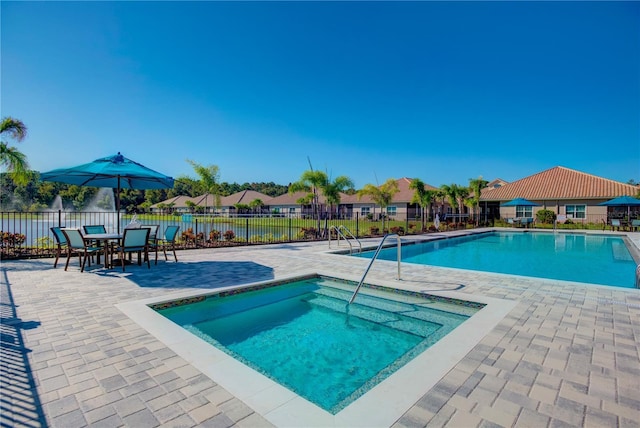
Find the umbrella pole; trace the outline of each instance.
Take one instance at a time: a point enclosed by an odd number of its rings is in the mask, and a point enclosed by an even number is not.
[[[117,178],[117,184],[116,203],[117,223],[117,233],[120,234],[120,215],[119,217],[120,209],[120,186],[121,188],[120,181],[120,175],[118,175]]]

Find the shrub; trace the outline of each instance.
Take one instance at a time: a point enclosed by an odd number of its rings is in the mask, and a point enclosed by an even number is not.
[[[390,228],[391,232],[399,235],[404,235],[404,228],[401,226],[394,226]]]
[[[556,214],[552,211],[551,210],[543,209],[544,210],[539,210],[536,214],[536,219],[538,223],[552,224],[556,218]]]
[[[379,233],[379,227],[375,226],[371,226],[370,229],[370,234],[373,235],[378,235]]]
[[[316,228],[312,227],[302,227],[301,230],[302,236],[306,239],[313,239],[317,236],[317,232]]]
[[[0,232],[2,234],[2,238],[3,244],[9,247],[21,246],[25,242],[26,238],[25,234],[6,232]]]
[[[212,241],[219,241],[221,235],[219,230],[211,230],[209,233],[209,240]]]
[[[224,232],[224,236],[225,240],[230,241],[231,241],[235,238],[235,234],[233,230],[226,230],[228,231]]]

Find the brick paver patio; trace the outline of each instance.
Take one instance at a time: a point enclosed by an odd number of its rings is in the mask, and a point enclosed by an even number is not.
[[[327,242],[181,251],[178,263],[159,261],[157,266],[132,266],[124,273],[93,266],[81,274],[75,259],[66,273],[61,266],[53,270],[53,259],[2,261],[1,426],[99,427],[210,426],[260,427],[272,426],[265,418],[197,370],[115,307],[118,303],[167,295],[187,289],[203,290],[282,277],[316,270],[348,275],[364,271],[368,260],[326,254]],[[395,427],[513,427],[548,427],[571,426],[602,427],[640,427],[640,290],[587,285],[558,281],[403,264],[403,286],[420,290],[455,290],[463,293],[517,301],[517,306],[428,392],[395,422]],[[376,261],[367,278],[395,282],[396,264]],[[627,234],[640,248],[640,233]]]

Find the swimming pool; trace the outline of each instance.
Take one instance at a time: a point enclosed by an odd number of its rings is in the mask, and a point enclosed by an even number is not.
[[[536,277],[631,288],[635,288],[635,270],[636,264],[623,238],[619,236],[566,233],[532,232],[487,232],[402,246],[402,262]],[[377,257],[383,260],[398,260],[396,247],[383,249]],[[365,252],[354,256],[370,258],[374,252]]]
[[[381,297],[386,300],[410,303],[420,302],[424,306],[471,317],[335,414],[321,408],[310,401],[218,348],[160,314],[158,310],[201,301],[215,295],[226,296],[264,288],[275,287],[302,280],[317,278],[332,278],[338,281],[337,287],[352,292],[359,280],[359,276],[336,278],[333,273],[316,271],[283,276],[270,280],[224,287],[219,289],[203,291],[185,290],[166,296],[157,296],[140,300],[120,303],[115,306],[192,367],[210,378],[230,394],[240,400],[275,426],[319,426],[352,427],[356,426],[379,427],[391,426],[419,400],[490,332],[519,302],[465,293],[453,290],[433,290],[427,294],[398,281],[373,279],[364,284],[355,301],[356,305],[365,296]],[[315,382],[315,377],[310,377],[309,383]]]
[[[325,277],[315,277],[282,284],[230,293],[220,293],[185,304],[164,304],[154,307],[157,312],[198,337],[334,415],[356,400],[456,328],[485,305],[472,302],[457,301],[411,292],[400,293],[396,291],[394,301],[379,295],[359,294],[352,305],[346,305],[356,284]]]

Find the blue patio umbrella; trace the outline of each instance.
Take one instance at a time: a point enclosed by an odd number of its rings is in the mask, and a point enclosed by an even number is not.
[[[597,204],[600,206],[617,206],[622,207],[626,206],[628,213],[628,217],[630,217],[630,212],[631,206],[640,206],[640,199],[625,195],[624,196],[620,196],[610,200]]]
[[[43,173],[40,178],[44,181],[58,182],[81,186],[104,187],[117,189],[116,196],[116,209],[119,217],[120,205],[120,189],[155,189],[172,188],[174,184],[174,179],[144,166],[141,164],[126,158],[119,151],[117,155],[97,159],[92,162],[69,168],[62,168]],[[118,233],[121,228],[118,220]]]
[[[540,206],[540,205],[524,198],[517,198],[500,205],[503,206]]]

